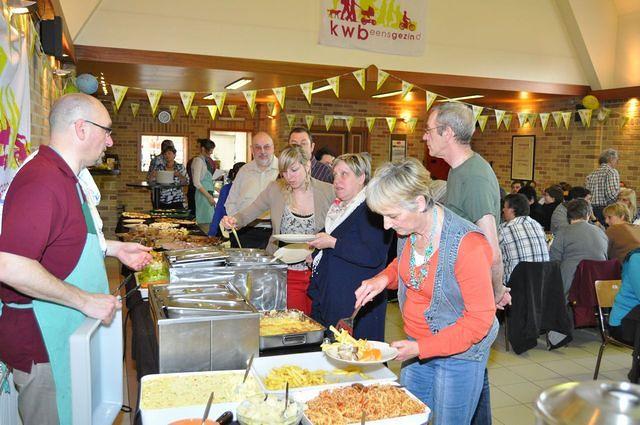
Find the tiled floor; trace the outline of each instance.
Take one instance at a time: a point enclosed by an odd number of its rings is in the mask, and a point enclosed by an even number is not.
[[[492,348],[488,365],[491,390],[491,402],[494,425],[527,425],[535,423],[533,405],[539,393],[544,389],[563,382],[591,380],[600,343],[596,329],[577,330],[570,346],[547,352],[543,341],[539,340],[539,346],[520,355],[505,351],[504,342],[504,335],[501,330]],[[599,379],[625,381],[631,362],[631,351],[627,349],[608,345],[602,360]],[[389,342],[406,338],[402,326],[402,322],[397,303],[390,303],[387,311],[386,332],[386,340]],[[134,394],[131,404],[135,404],[137,389],[135,370],[128,354],[125,375],[125,404],[129,404],[128,393]],[[109,260],[107,266],[111,285],[114,290],[120,281],[118,262]],[[131,425],[132,415],[122,413],[114,424],[119,425]],[[389,367],[399,376],[400,362],[391,361]]]

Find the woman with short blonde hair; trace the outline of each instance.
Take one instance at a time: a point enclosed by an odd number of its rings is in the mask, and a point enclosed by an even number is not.
[[[609,259],[618,259],[622,263],[629,252],[640,247],[640,226],[631,224],[631,213],[625,203],[617,202],[604,208],[603,213],[605,221],[608,226],[605,232],[608,238],[608,248],[607,253]]]
[[[620,189],[618,197],[618,201],[622,202],[629,208],[631,216],[630,222],[636,224],[640,224],[640,218],[638,217],[637,200],[636,193],[633,189],[624,187]]]

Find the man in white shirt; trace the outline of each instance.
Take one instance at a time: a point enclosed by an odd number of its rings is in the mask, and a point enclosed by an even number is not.
[[[251,146],[252,160],[240,169],[233,182],[225,206],[228,215],[233,215],[250,205],[267,186],[271,182],[277,179],[279,171],[278,160],[274,153],[274,144],[272,139],[266,132],[258,132],[252,138]],[[238,235],[242,244],[243,248],[265,248],[272,231],[268,211],[263,216],[249,225],[239,230]],[[230,239],[233,247],[236,243],[235,238]]]

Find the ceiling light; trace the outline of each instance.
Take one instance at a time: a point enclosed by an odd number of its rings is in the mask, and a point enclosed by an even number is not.
[[[26,7],[12,7],[14,8],[10,8],[11,15],[12,14],[27,14],[29,13],[29,9]]]
[[[394,91],[383,93],[376,94],[371,96],[373,98],[381,98],[390,97],[402,94],[403,91],[401,90],[397,90],[395,91]]]
[[[203,99],[208,100],[213,100],[214,98],[213,93],[211,93],[203,97]]]
[[[470,96],[466,96],[451,98],[437,100],[437,102],[452,102],[456,101],[473,99],[482,98],[485,96],[483,95],[468,95]]]
[[[519,94],[519,98],[522,99],[529,99],[530,95],[530,93],[526,91],[520,91]]]
[[[241,78],[225,86],[225,89],[231,90],[235,90],[240,88],[249,83],[253,80],[249,78]]]
[[[327,85],[313,89],[311,92],[315,94],[316,93],[317,93],[329,90],[331,89],[331,85],[327,84]]]
[[[60,76],[65,76],[70,74],[71,72],[70,70],[62,69],[57,69],[53,71],[55,75]]]

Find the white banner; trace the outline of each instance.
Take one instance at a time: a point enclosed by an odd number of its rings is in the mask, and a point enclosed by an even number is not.
[[[420,56],[424,53],[426,42],[426,0],[397,0],[381,2],[370,2],[351,0],[320,0],[320,21],[319,44],[343,48],[358,49],[396,55],[415,56]]]

